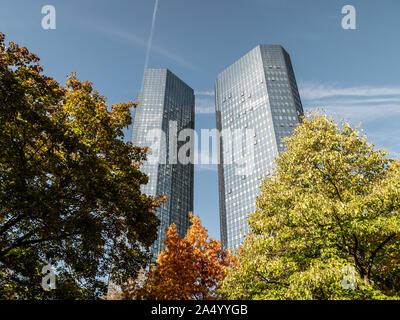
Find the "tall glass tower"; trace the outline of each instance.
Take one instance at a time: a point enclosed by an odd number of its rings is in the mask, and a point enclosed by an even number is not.
[[[237,249],[248,232],[247,215],[255,211],[255,199],[261,183],[264,178],[270,175],[273,168],[273,160],[283,149],[282,138],[291,134],[294,128],[304,114],[289,54],[279,45],[259,45],[245,55],[223,71],[217,76],[215,88],[216,121],[218,130],[251,130],[253,152],[251,157],[252,163],[252,171],[248,175],[237,174],[237,164],[227,161],[228,157],[232,155],[232,139],[219,139],[219,164],[218,169],[220,218],[221,238],[223,245],[227,248]],[[233,158],[241,152],[233,151]]]
[[[168,69],[150,68],[145,71],[143,90],[139,92],[132,133],[132,144],[139,146],[152,146],[157,139],[161,141],[156,150],[151,150],[152,156],[159,154],[158,161],[146,161],[141,168],[142,172],[146,173],[149,179],[148,184],[143,186],[142,192],[149,195],[163,194],[169,198],[156,212],[161,222],[158,232],[158,238],[151,249],[154,259],[163,248],[162,242],[165,238],[165,229],[169,227],[171,223],[175,223],[180,237],[184,236],[190,224],[188,212],[193,210],[193,195],[194,167],[193,162],[186,164],[179,163],[177,159],[177,151],[187,141],[178,141],[176,134],[185,129],[194,129],[194,108],[195,102],[194,91]],[[157,132],[162,131],[162,140]]]

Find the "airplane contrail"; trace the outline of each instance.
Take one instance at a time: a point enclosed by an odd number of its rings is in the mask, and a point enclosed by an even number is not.
[[[153,12],[151,28],[150,34],[147,46],[145,61],[143,75],[141,87],[141,92],[143,89],[145,73],[145,72],[148,66],[149,59],[153,36],[155,27],[155,23],[159,0],[156,0]]]

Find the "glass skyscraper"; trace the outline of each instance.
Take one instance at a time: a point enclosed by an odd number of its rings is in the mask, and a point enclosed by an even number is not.
[[[223,71],[217,76],[215,88],[216,121],[218,130],[251,130],[253,152],[250,160],[253,164],[252,171],[245,175],[237,173],[237,164],[229,162],[227,158],[231,155],[231,140],[222,138],[219,142],[219,164],[218,169],[221,239],[225,248],[237,249],[248,232],[247,215],[255,211],[255,200],[262,180],[270,175],[273,168],[273,160],[283,149],[282,138],[291,134],[294,128],[304,114],[289,54],[279,45],[259,45],[245,55]],[[233,159],[241,152],[233,151]]]
[[[155,195],[162,194],[168,196],[168,201],[155,211],[161,222],[158,232],[158,238],[151,249],[154,258],[163,248],[162,242],[165,238],[165,229],[169,227],[171,223],[175,223],[180,237],[184,236],[190,224],[188,212],[193,210],[193,191],[194,171],[193,162],[186,164],[179,163],[176,158],[177,151],[186,141],[178,141],[171,131],[179,132],[184,129],[194,129],[194,108],[195,102],[194,91],[168,69],[160,68],[150,68],[146,70],[142,91],[138,94],[138,104],[136,108],[132,133],[132,143],[137,146],[151,146],[154,140],[154,132],[160,131],[164,133],[165,143],[160,143],[158,150],[151,150],[153,156],[160,154],[159,161],[145,161],[140,170],[147,174],[149,179],[148,184],[142,187],[142,192],[149,195]]]

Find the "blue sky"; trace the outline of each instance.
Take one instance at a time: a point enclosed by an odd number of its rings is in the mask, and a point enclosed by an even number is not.
[[[159,0],[152,47],[148,67],[167,67],[196,91],[196,129],[215,128],[213,86],[217,74],[259,43],[283,45],[291,56],[304,108],[311,109],[318,105],[337,118],[345,118],[355,125],[359,123],[370,141],[380,148],[387,148],[393,157],[400,158],[400,65],[399,60],[400,2],[396,0],[230,0]],[[155,0],[89,0],[79,1],[45,0],[14,0],[2,2],[0,13],[0,31],[6,34],[6,40],[24,45],[39,55],[46,74],[51,75],[64,85],[66,75],[76,70],[80,79],[92,81],[99,92],[109,98],[109,104],[135,100],[142,81],[143,70]],[[195,169],[195,213],[200,216],[211,236],[219,238],[219,223],[216,166],[199,165]],[[342,7],[349,4],[356,8],[357,30],[345,30],[341,28]],[[56,8],[56,30],[42,30],[42,6],[51,4]],[[126,130],[126,138],[130,138],[130,131]]]

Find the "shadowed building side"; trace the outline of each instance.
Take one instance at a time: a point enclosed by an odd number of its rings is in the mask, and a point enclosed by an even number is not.
[[[162,242],[165,238],[165,229],[175,222],[179,236],[184,237],[190,224],[188,212],[193,211],[194,169],[193,163],[183,164],[176,161],[177,150],[187,141],[178,141],[174,138],[170,140],[170,134],[173,129],[178,134],[185,129],[194,129],[194,112],[195,102],[194,91],[168,69],[148,68],[145,74],[143,89],[138,96],[138,105],[136,109],[134,123],[132,131],[132,144],[139,146],[151,146],[153,141],[151,132],[157,130],[163,130],[166,144],[161,144],[159,151],[166,161],[160,161],[156,163],[145,162],[140,170],[148,175],[150,181],[142,189],[143,193],[150,195],[162,194],[168,196],[168,201],[155,210],[161,223],[158,230],[158,237],[151,249],[154,261],[163,248]]]
[[[282,138],[292,134],[294,128],[304,114],[290,58],[287,52],[279,45],[259,45],[219,74],[216,79],[215,90],[216,124],[219,131],[228,130],[241,130],[245,131],[251,129],[254,149],[251,160],[253,169],[249,175],[237,174],[237,164],[228,161],[232,150],[231,142],[222,138],[219,142],[219,160],[218,173],[221,240],[225,248],[237,249],[249,231],[247,220],[248,214],[255,211],[255,202],[257,193],[262,180],[270,175],[273,168],[273,161],[279,152],[283,151]],[[236,152],[233,148],[233,161],[242,151]]]

